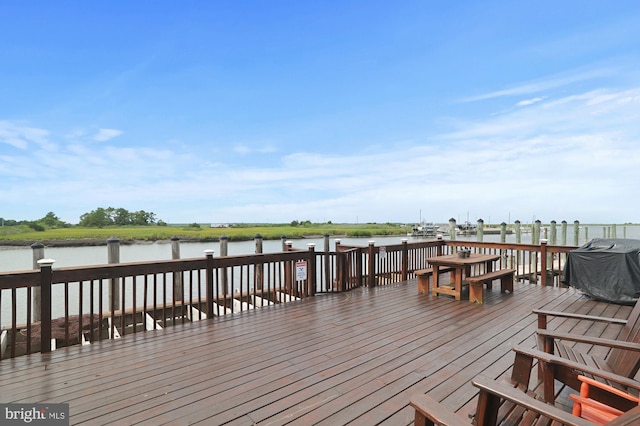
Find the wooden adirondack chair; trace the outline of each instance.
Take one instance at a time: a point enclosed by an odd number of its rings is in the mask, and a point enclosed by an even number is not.
[[[633,379],[640,368],[640,300],[634,307],[627,320],[559,312],[536,310],[539,328],[537,332],[539,339],[539,350],[525,348],[520,346],[515,347],[516,356],[511,379],[528,387],[534,359],[538,361],[543,382],[545,400],[552,403],[555,398],[555,379],[576,390],[580,388],[579,374],[603,378],[611,386],[627,391],[633,389],[640,392],[640,382]],[[614,324],[622,324],[623,328],[615,340],[553,332],[546,329],[548,316],[553,316],[594,321],[603,321]],[[594,389],[592,398],[624,411],[633,408],[629,401],[606,392]],[[610,349],[605,359],[575,350],[559,341],[579,342],[608,347]]]
[[[476,411],[473,420],[448,410],[443,405],[426,395],[418,395],[413,397],[410,404],[415,410],[415,426],[443,425],[454,426],[465,426],[473,424],[477,426],[514,425],[528,425],[553,423],[574,426],[594,426],[591,422],[548,404],[506,383],[481,377],[477,377],[471,382],[480,389]],[[635,425],[640,424],[640,407],[636,407],[605,424],[609,426]]]

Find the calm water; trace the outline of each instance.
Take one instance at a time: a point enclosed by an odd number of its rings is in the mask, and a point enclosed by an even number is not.
[[[79,247],[45,248],[45,257],[55,260],[54,268],[59,267],[95,265],[107,263],[107,247],[102,245],[97,247]],[[120,246],[120,262],[128,262],[163,260],[171,259],[171,246],[170,242],[149,243]],[[0,272],[32,269],[32,249],[28,247],[0,247]],[[211,249],[215,251],[214,256],[219,256],[220,250],[220,243],[200,243],[184,242],[180,244],[180,258],[195,258],[204,256],[204,250]],[[391,237],[359,238],[340,238],[343,244],[350,244],[366,246],[370,240],[375,241],[376,246],[382,246],[388,244],[400,244],[403,238],[407,238],[411,241],[420,241],[420,238],[397,236]],[[585,226],[580,230],[579,245],[593,238],[611,237],[611,227],[595,226]],[[228,243],[228,255],[250,254],[255,252],[255,241],[250,241]],[[618,238],[629,238],[640,239],[640,226],[622,226],[618,225],[616,231]],[[324,238],[293,240],[293,247],[306,249],[308,243],[316,243],[316,251],[323,251],[324,245]],[[282,245],[281,240],[264,240],[263,245],[263,252],[268,253],[281,251]],[[573,225],[569,224],[567,231],[567,244],[573,244]],[[491,242],[496,242],[500,240],[500,235],[484,235],[484,241]],[[477,236],[456,236],[457,240],[477,241]],[[522,242],[528,244],[531,240],[531,234],[522,233]],[[515,235],[506,235],[506,242],[515,242]],[[334,250],[336,238],[331,237],[329,246]],[[557,231],[559,240],[561,231],[559,225]]]

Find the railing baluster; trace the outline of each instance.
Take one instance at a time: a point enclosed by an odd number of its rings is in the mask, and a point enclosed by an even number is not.
[[[83,323],[83,296],[84,292],[83,285],[83,281],[78,282],[78,311],[79,323],[77,339],[80,344],[82,342],[83,328],[84,324]]]
[[[94,334],[94,329],[96,326],[94,323],[94,311],[93,307],[94,301],[94,289],[93,291],[94,284],[94,280],[90,280],[89,283],[90,287],[89,288],[89,316],[90,326],[89,341],[93,343],[95,339]]]
[[[10,353],[12,358],[16,356],[16,344],[18,331],[17,330],[17,289],[12,287],[11,292],[12,318],[11,319],[11,343],[12,341]],[[30,339],[30,331],[28,331],[29,337]]]
[[[42,259],[37,262],[40,266],[40,277],[41,299],[41,328],[40,351],[43,353],[47,353],[51,351],[51,312],[52,302],[51,298],[52,292],[52,266],[54,262],[52,259]],[[14,323],[14,329],[16,326]]]
[[[102,340],[103,335],[102,331],[103,327],[103,320],[104,322],[103,313],[104,312],[103,305],[103,281],[104,280],[101,279],[97,280],[98,294],[98,316],[100,327],[101,332],[99,334],[98,340]]]
[[[26,290],[27,290],[27,322],[26,327],[27,325],[26,335],[27,339],[26,342],[26,353],[30,355],[32,348],[31,349],[32,327],[32,297],[32,287],[28,286]],[[38,319],[40,316],[38,312]]]
[[[65,281],[64,286],[64,296],[65,304],[64,302],[65,310],[65,317],[64,315],[65,321],[64,327],[65,337],[65,341],[67,345],[70,340],[69,325],[69,320],[70,316],[69,311],[69,283]]]

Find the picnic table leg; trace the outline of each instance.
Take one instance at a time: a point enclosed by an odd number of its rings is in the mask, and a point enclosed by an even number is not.
[[[455,300],[460,300],[461,298],[461,293],[463,274],[463,269],[465,268],[456,268],[455,285]]]
[[[437,290],[439,289],[439,266],[437,265],[433,265],[432,280],[433,285],[432,294],[437,296],[438,294]]]

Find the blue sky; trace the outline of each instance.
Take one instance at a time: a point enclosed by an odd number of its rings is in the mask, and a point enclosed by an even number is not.
[[[401,222],[465,220],[499,223],[530,220],[600,223],[640,222],[640,130],[640,5],[635,1],[237,1],[108,1],[4,2],[0,13],[0,218],[37,219],[52,211],[69,223],[77,223],[80,215],[102,206],[150,211],[168,223],[213,222]]]

